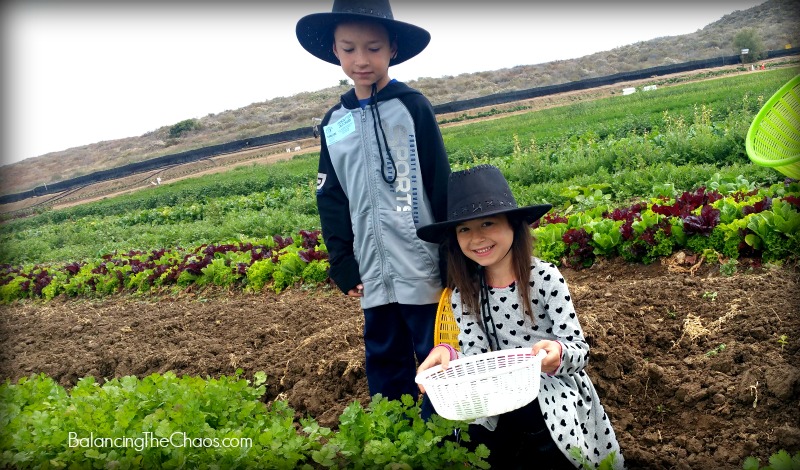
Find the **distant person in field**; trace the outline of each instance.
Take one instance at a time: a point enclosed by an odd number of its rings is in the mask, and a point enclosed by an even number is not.
[[[577,449],[592,469],[612,453],[616,454],[613,469],[623,469],[624,462],[611,422],[585,369],[589,358],[589,346],[584,337],[566,281],[554,264],[540,260],[532,255],[532,238],[530,226],[552,207],[548,204],[519,207],[505,178],[498,168],[490,165],[480,165],[474,168],[452,173],[449,179],[447,220],[419,228],[418,237],[432,243],[442,243],[447,254],[448,283],[454,287],[451,298],[454,316],[459,328],[458,343],[461,355],[468,356],[506,349],[528,349],[534,356],[544,349],[538,397],[524,407],[496,416],[481,418],[469,425],[470,448],[483,442],[491,451],[488,461],[494,469],[572,469],[582,465],[570,455]],[[451,359],[459,358],[459,352],[447,344],[436,345],[419,368],[420,372],[439,364],[446,369]]]
[[[421,93],[390,77],[387,69],[419,54],[430,42],[430,34],[420,27],[394,20],[388,0],[334,0],[332,11],[305,16],[297,22],[296,31],[300,44],[315,57],[339,66],[355,84],[324,117],[321,123],[321,145],[316,194],[323,237],[330,256],[330,277],[347,296],[360,298],[364,316],[365,367],[371,396],[379,393],[389,399],[399,399],[403,394],[420,395],[415,382],[417,364],[425,358],[433,345],[433,332],[438,301],[443,289],[438,245],[419,240],[415,228],[445,219],[446,188],[450,167],[432,105]],[[423,402],[423,417],[431,412],[430,403]]]

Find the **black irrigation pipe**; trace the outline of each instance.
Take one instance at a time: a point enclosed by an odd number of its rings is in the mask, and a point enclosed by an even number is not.
[[[49,199],[32,204],[23,209],[13,211],[9,211],[9,214],[14,214],[29,210],[33,208],[58,201],[70,195],[95,183],[88,184],[71,189],[56,195]],[[155,172],[149,174],[143,178],[133,182],[131,185],[135,185],[140,184],[168,170],[179,166],[182,164],[176,164],[174,165],[169,165],[156,170]],[[210,157],[209,157],[199,161],[206,160],[215,167],[217,166],[216,162]]]
[[[74,189],[96,183],[154,170],[159,170],[165,167],[194,162],[212,157],[260,147],[312,137],[312,131],[309,127],[263,136],[239,140],[150,159],[96,172],[78,177],[37,187],[27,191],[0,196],[0,204],[15,202],[30,198]]]

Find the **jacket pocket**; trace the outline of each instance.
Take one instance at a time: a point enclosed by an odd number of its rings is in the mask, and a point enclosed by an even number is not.
[[[381,216],[385,222],[381,224],[382,238],[388,262],[388,268],[393,276],[412,279],[427,278],[438,274],[438,245],[424,242],[415,235],[417,231],[410,211],[382,211]]]

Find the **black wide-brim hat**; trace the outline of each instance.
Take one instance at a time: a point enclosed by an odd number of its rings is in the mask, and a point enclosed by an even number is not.
[[[417,234],[420,239],[433,243],[441,243],[449,232],[459,223],[476,218],[502,214],[509,216],[521,216],[529,225],[540,218],[551,209],[553,205],[547,204],[518,207],[515,199],[505,178],[499,169],[491,165],[479,165],[473,168],[451,173],[448,180],[447,207],[447,221],[427,225],[417,229]]]
[[[389,61],[391,66],[399,64],[415,56],[425,49],[430,41],[431,35],[424,29],[411,24],[395,20],[388,0],[334,0],[332,12],[310,14],[300,19],[296,26],[296,35],[303,48],[316,57],[333,64],[340,66],[340,62],[333,52],[333,34],[335,26],[344,21],[373,21],[383,24],[389,32],[390,40],[397,40],[397,55]]]

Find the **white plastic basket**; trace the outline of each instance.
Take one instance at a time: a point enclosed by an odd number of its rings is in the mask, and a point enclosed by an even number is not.
[[[440,365],[426,370],[417,375],[415,381],[423,386],[437,413],[444,418],[452,420],[472,420],[477,418],[498,415],[523,407],[534,400],[539,392],[541,361],[547,353],[543,350],[536,356],[530,355],[530,350],[516,349],[508,349],[480,354],[450,361],[449,368],[443,371]]]

